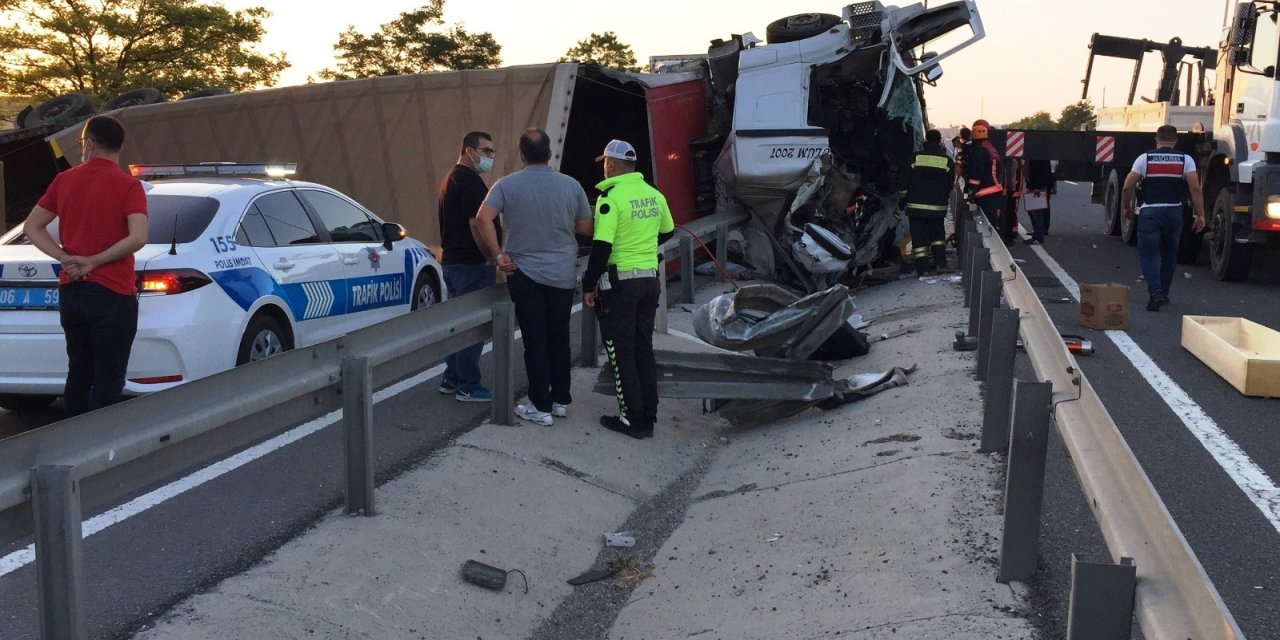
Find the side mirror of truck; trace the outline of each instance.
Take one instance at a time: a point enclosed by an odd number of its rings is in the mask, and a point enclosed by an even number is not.
[[[1248,47],[1241,45],[1232,45],[1229,51],[1229,64],[1234,67],[1248,66],[1251,58],[1251,53]]]
[[[940,64],[932,67],[925,72],[924,82],[932,87],[943,75],[943,70]]]
[[[1256,25],[1257,15],[1252,2],[1238,2],[1230,30],[1228,41],[1233,51],[1238,47],[1246,47],[1252,42]]]

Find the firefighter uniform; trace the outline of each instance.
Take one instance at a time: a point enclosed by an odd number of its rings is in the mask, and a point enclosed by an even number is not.
[[[1004,187],[1001,182],[1001,159],[998,152],[988,139],[989,125],[985,120],[976,120],[972,128],[972,141],[966,150],[965,167],[966,189],[970,193],[988,221],[1006,242],[1011,240],[1010,227],[1006,219]]]
[[[918,274],[922,275],[933,269],[943,270],[947,268],[945,233],[944,222],[953,185],[953,163],[940,143],[941,138],[936,131],[929,131],[929,139],[921,150],[915,155],[911,169],[904,207],[909,220],[913,251],[913,261]]]
[[[602,339],[614,378],[619,410],[619,418],[601,417],[606,427],[638,438],[651,436],[657,413],[658,402],[656,365],[652,341],[659,296],[658,248],[660,235],[668,238],[674,230],[674,223],[664,195],[644,181],[642,174],[633,171],[606,178],[596,186],[602,192],[596,204],[592,253],[583,284],[583,292],[596,295],[598,318]],[[612,141],[603,156],[634,162],[635,150],[623,141]]]

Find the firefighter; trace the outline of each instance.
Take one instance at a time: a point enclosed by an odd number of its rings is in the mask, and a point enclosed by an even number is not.
[[[584,306],[596,307],[602,337],[614,378],[619,410],[619,416],[606,415],[599,418],[603,427],[637,439],[652,437],[657,416],[657,371],[652,339],[659,300],[658,246],[674,233],[674,224],[664,196],[646,182],[636,170],[637,153],[632,145],[622,140],[611,140],[597,161],[602,161],[605,180],[596,185],[601,192],[596,205],[593,243],[582,285]]]
[[[1004,187],[1001,183],[1000,176],[1002,164],[1000,155],[988,139],[990,124],[982,118],[974,122],[971,128],[972,141],[966,148],[965,167],[966,189],[989,222],[997,231],[1006,243],[1012,240],[1004,209],[1005,199]]]
[[[946,247],[944,222],[953,185],[954,164],[943,147],[941,133],[931,129],[926,134],[924,147],[915,155],[910,173],[908,188],[904,200],[904,208],[909,220],[913,251],[913,261],[918,276],[947,269]]]

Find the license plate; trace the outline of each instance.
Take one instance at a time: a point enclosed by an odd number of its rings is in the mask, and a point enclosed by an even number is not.
[[[0,310],[54,310],[58,308],[59,292],[56,287],[0,287]]]

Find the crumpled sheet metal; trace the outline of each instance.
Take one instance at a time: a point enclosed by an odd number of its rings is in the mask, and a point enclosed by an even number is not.
[[[693,316],[693,328],[698,337],[709,344],[734,351],[765,351],[775,353],[787,351],[787,347],[812,337],[819,343],[837,330],[856,308],[845,287],[841,285],[800,298],[790,291],[773,284],[746,285],[735,292],[726,293],[695,309]]]

